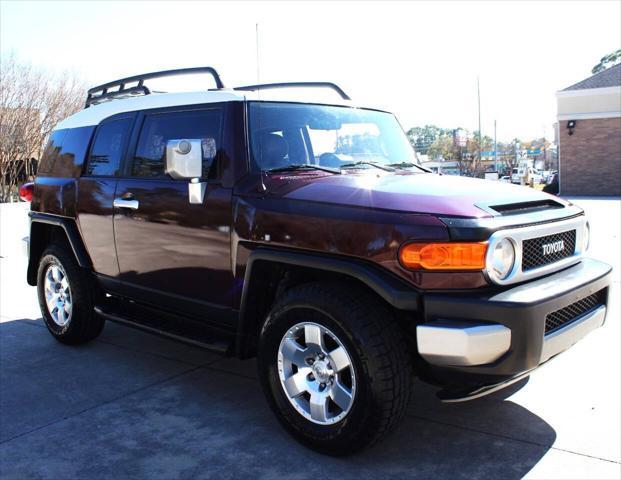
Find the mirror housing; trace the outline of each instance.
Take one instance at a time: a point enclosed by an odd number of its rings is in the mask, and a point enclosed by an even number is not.
[[[166,173],[170,175],[173,179],[185,179],[200,178],[202,175],[202,141],[199,139],[172,139],[167,141],[166,150]]]

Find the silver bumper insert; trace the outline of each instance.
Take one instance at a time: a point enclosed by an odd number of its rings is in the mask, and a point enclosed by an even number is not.
[[[511,342],[511,330],[502,325],[482,325],[464,326],[453,325],[445,321],[439,320],[422,325],[417,326],[417,342],[419,354],[431,364],[443,366],[470,366],[488,364],[498,359],[509,350]]]

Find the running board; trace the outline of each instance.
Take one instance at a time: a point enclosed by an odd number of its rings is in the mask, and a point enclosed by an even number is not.
[[[435,395],[444,403],[455,403],[473,400],[493,393],[503,389],[529,376],[533,372],[531,370],[517,376],[496,384],[480,387],[473,390],[463,390],[459,391],[453,390],[441,390]]]
[[[221,340],[213,339],[204,334],[200,335],[202,338],[199,340],[175,333],[173,329],[151,326],[135,321],[119,315],[106,312],[98,307],[94,307],[95,312],[108,320],[147,332],[165,337],[177,341],[201,348],[213,351],[222,354],[226,354],[231,351],[232,343]]]

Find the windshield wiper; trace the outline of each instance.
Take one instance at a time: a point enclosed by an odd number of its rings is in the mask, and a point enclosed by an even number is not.
[[[394,171],[394,169],[389,167],[390,166],[385,166],[376,162],[366,161],[355,161],[357,162],[348,163],[343,165],[342,164],[340,168],[348,168],[355,167],[361,165],[370,165],[383,170],[388,171]]]
[[[401,163],[396,163],[388,164],[387,166],[391,167],[400,168],[408,168],[415,167],[425,172],[429,172],[431,171],[427,169],[418,164],[409,162],[399,162]]]
[[[337,174],[341,174],[340,170],[335,169],[319,165],[311,164],[297,164],[295,165],[291,165],[280,167],[278,167],[266,170],[266,172],[273,173],[294,171],[311,169],[325,171],[331,173]]]

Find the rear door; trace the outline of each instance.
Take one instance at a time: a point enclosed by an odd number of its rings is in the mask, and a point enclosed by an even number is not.
[[[124,153],[129,141],[135,114],[121,114],[103,121],[97,128],[86,161],[84,169],[79,181],[78,194],[78,224],[87,250],[93,263],[94,270],[109,289],[116,289],[119,274],[113,229],[113,200]]]
[[[115,198],[125,205],[114,209],[114,226],[117,254],[123,291],[136,300],[178,313],[213,320],[217,323],[228,323],[233,283],[230,255],[231,189],[223,186],[221,181],[220,165],[225,153],[222,149],[224,106],[215,104],[195,108],[167,109],[142,113],[138,117],[123,176],[118,182]],[[188,180],[173,180],[165,171],[166,142],[172,139],[200,139],[202,144],[203,164],[202,181],[208,183],[203,204],[190,204],[188,196]]]

